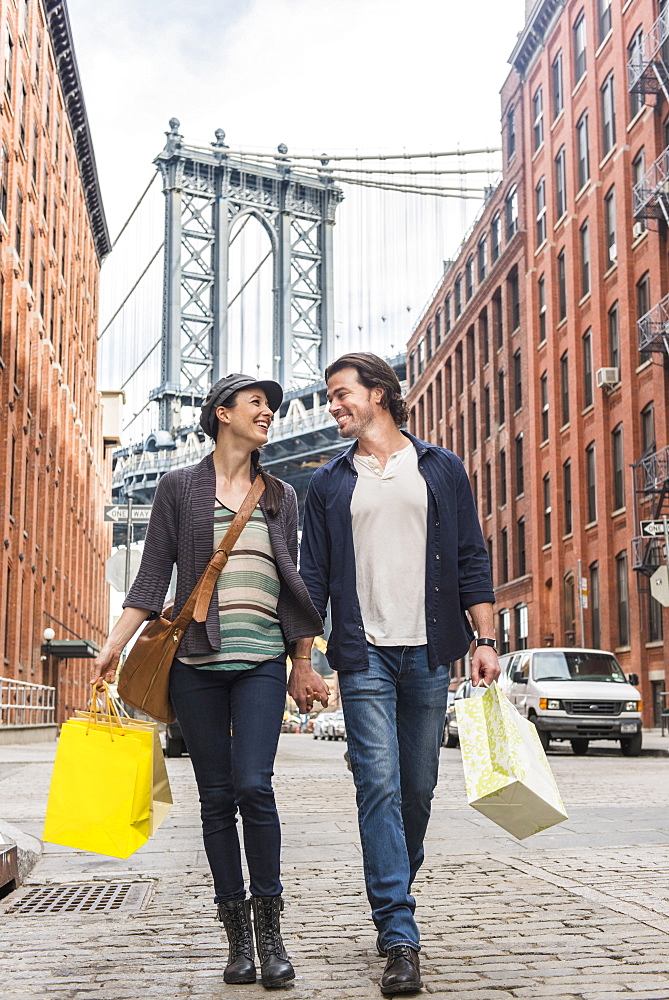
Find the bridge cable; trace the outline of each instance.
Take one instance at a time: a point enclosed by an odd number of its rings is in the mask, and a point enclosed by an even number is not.
[[[164,240],[159,246],[142,272],[139,277],[104,328],[98,336],[97,340],[99,341],[107,331],[126,304],[154,262],[164,246]]]
[[[125,387],[153,353],[157,347],[161,344],[162,339],[162,335],[153,345],[149,351],[125,380],[120,387],[122,391]]]
[[[252,273],[239,289],[232,299],[228,303],[228,309],[230,308],[259,271],[264,264],[272,254],[272,249],[270,249],[256,267]]]
[[[112,243],[112,249],[114,248],[142,203],[144,198],[158,176],[157,171],[152,177],[121,229]]]

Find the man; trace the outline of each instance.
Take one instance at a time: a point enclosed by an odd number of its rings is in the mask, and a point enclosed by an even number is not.
[[[315,606],[324,616],[330,600],[332,629],[327,656],[338,673],[351,764],[355,781],[367,893],[378,933],[377,948],[388,960],[379,986],[386,996],[420,989],[419,936],[411,887],[424,856],[423,843],[438,773],[438,761],[446,711],[450,662],[465,656],[474,637],[466,610],[478,635],[470,664],[473,681],[491,683],[499,674],[493,628],[493,598],[489,561],[463,462],[448,450],[418,440],[400,429],[408,414],[395,371],[374,354],[352,353],[340,357],[325,372],[330,410],[350,448],[313,473],[307,496],[301,554],[301,573]],[[299,665],[291,680],[291,692],[301,706],[313,703],[314,692],[306,669],[302,681]]]

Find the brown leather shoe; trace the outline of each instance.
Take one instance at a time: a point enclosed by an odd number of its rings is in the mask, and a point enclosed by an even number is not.
[[[380,982],[380,989],[383,994],[389,996],[412,992],[422,988],[422,982],[420,976],[420,966],[418,953],[408,945],[397,945],[387,949],[387,963]]]

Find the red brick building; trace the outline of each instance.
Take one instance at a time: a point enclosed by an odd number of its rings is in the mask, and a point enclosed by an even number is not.
[[[79,636],[100,643],[108,627],[108,596],[104,567],[110,544],[109,529],[102,524],[102,506],[109,493],[109,469],[104,460],[100,395],[96,389],[98,282],[100,264],[110,247],[65,3],[48,0],[27,4],[1,0],[2,89],[0,113],[0,400],[6,428],[0,443],[0,518],[4,529],[0,553],[0,677],[56,686],[59,721],[87,701],[90,660],[64,660],[42,654],[44,628],[52,626],[58,640]]]
[[[669,476],[667,454],[667,349],[662,336],[668,325],[667,223],[669,203],[663,187],[669,137],[669,22],[653,0],[547,0],[534,4],[510,60],[513,68],[502,92],[504,179],[501,191],[522,172],[526,266],[521,288],[521,328],[502,353],[520,350],[524,417],[518,415],[522,429],[525,495],[512,514],[495,503],[489,525],[482,515],[485,536],[495,538],[525,517],[526,580],[502,585],[498,549],[492,548],[498,610],[504,612],[516,598],[527,604],[526,636],[511,618],[511,646],[581,644],[615,650],[625,670],[641,674],[647,725],[657,718],[660,692],[666,688],[663,637],[668,615],[648,593],[648,576],[662,557],[660,543],[639,541],[639,518],[661,515]],[[487,223],[487,208],[453,268],[459,271]],[[415,413],[429,386],[427,370],[410,389]],[[464,456],[471,476],[481,475],[481,461],[468,445]],[[444,365],[466,331],[459,326],[440,363]],[[587,608],[579,605],[579,577],[585,581]],[[410,351],[425,333],[425,318],[412,337]],[[509,435],[498,438],[497,451],[509,446]],[[479,377],[471,396],[484,390]],[[500,621],[500,638],[504,644],[504,621]]]

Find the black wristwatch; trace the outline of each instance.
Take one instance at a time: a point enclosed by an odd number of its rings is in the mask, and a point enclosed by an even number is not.
[[[482,637],[475,640],[477,648],[481,646],[489,646],[493,648],[497,652],[496,640],[494,638],[490,638]]]

